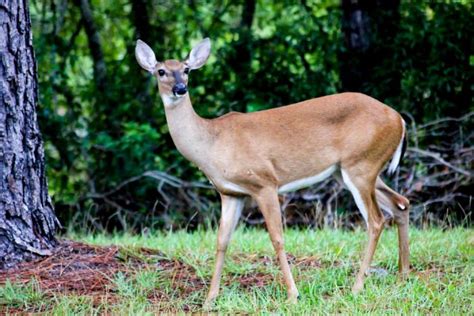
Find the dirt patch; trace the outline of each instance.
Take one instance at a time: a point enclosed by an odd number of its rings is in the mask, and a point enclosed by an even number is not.
[[[242,275],[236,274],[232,274],[232,279],[225,280],[224,285],[228,286],[238,281],[240,287],[246,289],[257,288],[261,288],[265,287],[276,279],[271,274],[259,272],[249,274]]]
[[[418,269],[412,268],[412,273],[413,273],[421,280],[426,283],[427,283],[434,279],[439,280],[443,279],[443,278],[446,274],[446,272],[440,267],[433,263],[428,263],[425,269]]]
[[[342,265],[342,263],[337,261],[333,262],[328,262],[322,260],[316,256],[307,256],[297,257],[289,253],[287,253],[288,262],[292,265],[296,266],[301,269],[320,268],[326,268],[337,267]],[[262,255],[252,254],[239,254],[233,256],[234,261],[239,262],[246,262],[257,263],[262,264],[266,266],[274,265],[278,265],[278,262],[275,256]]]
[[[144,268],[147,263],[141,258],[137,256],[129,257],[127,252],[122,253],[118,246],[99,247],[71,241],[62,241],[59,247],[55,250],[54,254],[46,258],[34,261],[21,263],[17,267],[0,272],[0,285],[4,285],[8,279],[11,283],[21,284],[25,284],[34,279],[38,282],[40,289],[46,292],[60,292],[66,294],[70,294],[89,295],[97,292],[102,293],[109,290],[109,286],[118,272],[122,272],[128,274],[135,268]],[[147,249],[140,249],[138,252],[144,256],[157,256],[161,253]]]
[[[77,242],[64,240],[50,257],[34,261],[21,263],[17,267],[6,270],[0,270],[0,286],[5,285],[8,279],[11,283],[20,284],[26,284],[34,280],[45,295],[50,298],[56,294],[67,295],[79,295],[87,297],[95,307],[102,303],[114,304],[119,298],[114,284],[114,280],[118,273],[122,273],[127,278],[131,277],[138,271],[148,270],[155,271],[162,271],[172,278],[173,287],[186,294],[204,286],[204,282],[196,276],[195,270],[190,266],[179,261],[166,258],[163,253],[156,250],[144,248],[131,249],[114,246],[100,247]],[[149,301],[156,302],[166,299],[166,295],[155,288],[149,295]],[[9,307],[9,311],[22,310]],[[0,303],[0,311],[5,303]]]
[[[231,279],[224,279],[224,284],[227,286],[238,283],[240,287],[245,289],[258,288],[262,288],[267,286],[276,280],[283,285],[283,282],[279,272],[276,277],[270,273],[266,273],[252,270],[244,274],[230,273]],[[326,268],[336,267],[342,264],[339,262],[324,262],[315,256],[310,256],[296,257],[288,252],[287,257],[290,265],[298,267],[299,270],[306,270]],[[279,267],[278,262],[275,256],[239,253],[232,256],[233,262],[252,263],[258,266],[260,265],[267,266],[275,266],[280,272]]]

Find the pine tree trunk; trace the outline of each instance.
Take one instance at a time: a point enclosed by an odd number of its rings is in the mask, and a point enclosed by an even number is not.
[[[43,144],[36,116],[37,94],[37,82],[36,63],[32,43],[31,26],[27,0],[0,1],[0,269],[13,266],[16,262],[33,259],[42,256],[49,255],[57,243],[54,234],[59,225],[48,192],[45,171]]]

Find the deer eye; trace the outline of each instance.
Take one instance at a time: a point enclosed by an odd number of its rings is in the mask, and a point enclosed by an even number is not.
[[[159,69],[158,72],[158,73],[160,76],[164,76],[165,75],[165,71],[163,69]]]
[[[186,75],[189,74],[190,69],[187,67],[184,69],[184,72]]]

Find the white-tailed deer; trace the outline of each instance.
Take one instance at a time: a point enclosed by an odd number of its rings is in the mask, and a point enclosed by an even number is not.
[[[158,62],[152,49],[142,41],[138,40],[135,53],[138,63],[146,70],[156,76],[171,136],[179,151],[202,170],[220,193],[222,204],[222,211],[218,235],[215,268],[206,302],[210,303],[218,294],[225,253],[232,233],[239,219],[245,198],[249,196],[256,201],[264,217],[269,234],[277,255],[287,289],[289,301],[296,301],[298,294],[284,248],[280,205],[278,194],[306,187],[333,175],[341,179],[352,195],[367,224],[369,241],[353,287],[355,293],[363,288],[364,276],[371,262],[385,219],[381,209],[392,215],[398,227],[399,241],[399,270],[403,275],[409,271],[408,216],[409,201],[386,185],[378,175],[393,155],[389,168],[390,173],[396,169],[402,157],[405,130],[403,118],[394,110],[369,96],[357,93],[343,93],[313,99],[290,105],[253,113],[231,113],[215,119],[204,119],[197,115],[192,106],[187,88],[189,71],[203,67],[209,56],[211,47],[210,40],[206,38],[194,47],[184,61],[172,60]]]

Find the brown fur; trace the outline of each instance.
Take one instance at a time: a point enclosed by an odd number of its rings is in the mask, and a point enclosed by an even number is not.
[[[230,195],[241,195],[241,193],[226,189],[224,183],[231,182],[243,187],[249,195],[256,194],[259,188],[270,185],[276,187],[295,180],[317,174],[332,165],[339,164],[343,169],[364,163],[372,166],[374,179],[392,155],[400,141],[402,133],[402,121],[398,113],[373,98],[357,93],[344,93],[314,99],[287,106],[259,112],[240,114],[229,114],[216,119],[201,119],[193,110],[188,97],[177,107],[166,110],[172,136],[178,147],[201,147],[190,152],[186,149],[181,148],[184,155],[199,166],[214,183],[219,192]],[[200,125],[203,127],[189,133],[190,128],[182,126]]]

